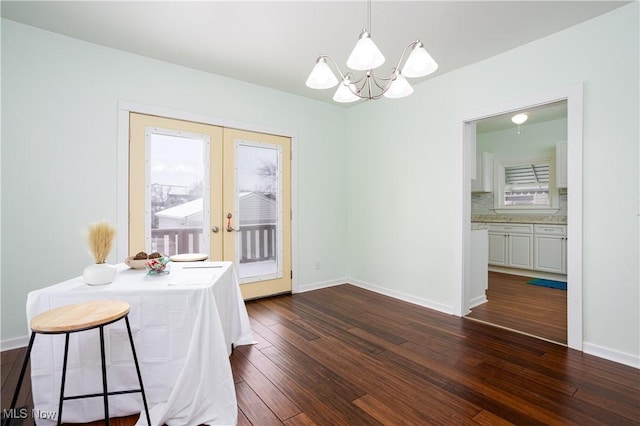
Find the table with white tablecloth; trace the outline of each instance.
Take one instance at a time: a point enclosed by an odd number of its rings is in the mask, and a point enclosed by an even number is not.
[[[79,277],[29,293],[27,304],[27,317],[29,321],[36,315],[58,306],[95,300],[123,300],[131,305],[129,317],[153,425],[235,424],[237,420],[237,404],[229,357],[233,345],[253,344],[253,339],[246,309],[232,262],[170,262],[167,275],[150,276],[143,270],[135,270],[119,264],[115,280],[108,285],[89,286]],[[45,413],[57,412],[64,352],[64,337],[60,335],[37,335],[31,355],[31,372],[34,410]],[[71,334],[70,338],[65,395],[100,393],[102,388],[98,329]],[[125,322],[119,321],[105,327],[105,348],[109,391],[136,389],[138,385]],[[102,397],[64,401],[63,422],[82,423],[101,419],[104,412]],[[143,412],[138,424],[147,424],[140,394],[109,396],[110,418]],[[39,419],[37,424],[54,424],[51,420]]]

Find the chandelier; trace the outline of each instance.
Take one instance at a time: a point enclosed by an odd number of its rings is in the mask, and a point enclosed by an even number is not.
[[[340,83],[333,97],[334,102],[347,103],[362,100],[378,99],[383,96],[389,98],[399,98],[407,96],[413,93],[413,89],[405,77],[414,78],[426,76],[437,70],[438,65],[425,49],[423,43],[418,39],[406,45],[396,66],[387,77],[378,76],[374,70],[385,62],[385,58],[371,38],[371,0],[368,0],[368,27],[362,30],[357,43],[346,62],[349,69],[356,71],[365,71],[362,76],[355,78],[351,72],[343,73],[335,59],[328,55],[320,54],[306,82],[307,86],[314,89],[329,89]],[[329,67],[329,61],[334,65],[340,76],[339,81]],[[409,50],[411,52],[401,69],[404,57]]]

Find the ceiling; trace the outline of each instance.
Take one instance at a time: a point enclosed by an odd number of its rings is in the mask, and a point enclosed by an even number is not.
[[[2,1],[0,11],[4,18],[101,45],[192,68],[332,103],[333,90],[315,90],[307,88],[304,83],[320,52],[332,56],[343,66],[362,29],[367,26],[367,1],[318,1],[303,0],[299,1]],[[419,38],[439,65],[438,71],[430,76],[409,81],[415,83],[490,57],[577,24],[629,3],[625,1],[471,1],[373,1],[371,8],[371,36],[388,60],[380,69],[385,73],[390,73],[405,46]]]
[[[476,122],[476,133],[479,134],[518,128],[512,121],[512,117],[519,113],[525,113],[528,117],[526,122],[521,125],[522,128],[532,125],[538,124],[549,121],[567,118],[567,101],[565,100],[511,112],[486,118]]]

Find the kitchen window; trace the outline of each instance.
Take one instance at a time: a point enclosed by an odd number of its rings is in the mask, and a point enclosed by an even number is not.
[[[520,161],[498,162],[496,166],[496,186],[498,190],[494,199],[496,212],[545,213],[555,213],[558,209],[558,194],[553,173],[554,167],[553,158],[545,158]]]

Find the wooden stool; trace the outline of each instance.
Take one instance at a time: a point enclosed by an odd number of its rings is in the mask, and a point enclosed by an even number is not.
[[[114,395],[141,392],[148,425],[151,426],[147,402],[128,318],[130,306],[127,302],[107,300],[68,305],[52,309],[36,316],[31,320],[30,325],[32,332],[14,396],[10,408],[15,407],[36,334],[65,334],[65,345],[57,425],[61,424],[63,400],[69,400],[102,396],[104,401],[105,423],[109,425],[108,395]],[[71,333],[94,329],[99,327],[100,340],[103,393],[80,395],[65,397],[64,393],[66,374],[69,337]],[[140,389],[111,392],[107,391],[107,385],[104,340],[104,326],[115,322],[123,318],[125,319],[128,335],[139,381]]]

